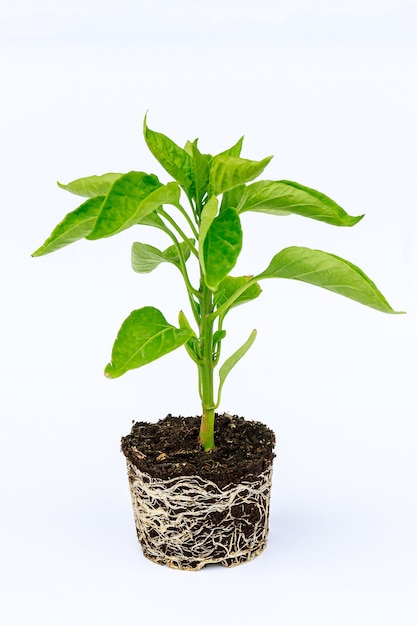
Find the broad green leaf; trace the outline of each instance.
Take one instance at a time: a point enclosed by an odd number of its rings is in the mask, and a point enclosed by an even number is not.
[[[217,308],[218,308],[224,304],[240,289],[251,280],[252,276],[247,276],[235,277],[227,276],[219,285],[214,296],[214,301]],[[262,291],[258,283],[253,284],[240,294],[232,304],[230,308],[234,307],[254,299],[260,295]]]
[[[218,154],[217,156],[223,156],[240,157],[244,136],[242,136],[232,147]]]
[[[214,291],[234,267],[238,258],[242,247],[242,233],[239,215],[235,209],[230,208],[223,211],[212,221],[204,241],[204,251],[203,249],[205,278],[207,286]]]
[[[120,177],[113,185],[106,197],[94,228],[88,238],[94,240],[113,235],[129,227],[137,221],[136,217],[142,202],[146,199],[156,190],[163,187],[155,175],[149,175],[145,173],[132,171]],[[144,214],[150,213],[156,208],[152,203]]]
[[[164,168],[183,188],[190,195],[192,188],[192,169],[191,158],[187,151],[181,148],[165,135],[151,130],[147,125],[145,116],[144,125],[144,137],[149,149],[155,157]]]
[[[241,359],[245,355],[252,345],[256,339],[257,331],[253,330],[248,339],[238,350],[227,359],[221,367],[219,371],[219,379],[218,398],[216,408],[220,405],[221,395],[224,383],[228,375],[233,368]]]
[[[240,213],[247,211],[255,211],[278,215],[296,214],[338,226],[352,226],[361,220],[364,216],[349,216],[345,210],[327,196],[315,190],[290,181],[260,181],[248,186],[242,196],[238,209]]]
[[[159,265],[164,262],[172,263],[178,267],[181,268],[179,255],[176,246],[172,245],[164,251],[162,251],[150,245],[137,242],[132,244],[131,257],[131,262],[133,270],[139,273],[148,273],[154,270]],[[190,257],[190,250],[186,243],[182,242],[180,245],[185,262]]]
[[[312,284],[329,290],[349,298],[370,307],[386,313],[397,313],[391,307],[371,279],[358,267],[343,258],[324,252],[303,247],[288,247],[275,256],[266,270],[257,276],[259,280],[265,278],[288,278]]]
[[[210,174],[209,195],[218,195],[242,184],[252,180],[261,174],[272,157],[268,157],[260,161],[252,161],[230,156],[221,155],[213,158],[210,169]]]
[[[199,239],[198,243],[199,247],[199,259],[201,267],[205,272],[204,248],[204,244],[206,236],[211,225],[217,215],[218,211],[218,201],[216,197],[212,196],[205,205],[201,214],[201,217],[199,233]]]
[[[112,350],[112,359],[105,369],[105,375],[110,378],[117,378],[128,371],[145,365],[182,346],[190,339],[192,332],[188,329],[179,329],[169,324],[161,312],[153,307],[144,307],[131,313],[121,326]]]
[[[67,184],[57,183],[59,187],[76,195],[77,195],[89,198],[95,197],[101,195],[106,195],[116,180],[123,175],[119,173],[107,173],[99,176],[95,175],[83,178],[77,179]]]
[[[43,245],[32,254],[35,258],[55,251],[89,235],[94,227],[105,198],[104,196],[99,196],[86,201],[75,210],[67,214],[63,220],[58,224]]]

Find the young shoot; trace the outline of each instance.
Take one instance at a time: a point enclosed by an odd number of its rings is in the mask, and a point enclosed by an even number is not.
[[[360,221],[364,215],[352,216],[323,193],[289,180],[264,180],[252,182],[262,174],[272,157],[256,161],[241,158],[242,137],[234,146],[214,156],[200,152],[198,141],[188,142],[181,148],[166,136],[150,129],[145,118],[144,137],[148,148],[173,180],[163,184],[155,174],[134,171],[81,178],[60,187],[86,199],[79,207],[65,216],[33,256],[42,256],[83,238],[93,240],[111,236],[131,227],[144,226],[158,229],[166,235],[167,247],[163,250],[142,242],[133,242],[131,258],[133,271],[147,274],[165,262],[175,265],[183,280],[188,299],[188,313],[179,312],[177,325],[172,325],[157,308],[146,306],[133,311],[122,324],[113,347],[111,360],[104,370],[107,377],[116,378],[131,370],[145,365],[182,346],[195,364],[198,375],[198,389],[202,407],[200,442],[206,452],[215,448],[214,429],[215,411],[220,405],[223,386],[229,373],[250,348],[257,337],[255,329],[237,350],[223,360],[223,342],[226,337],[225,320],[233,308],[258,298],[261,292],[260,281],[272,278],[287,278],[312,284],[327,289],[385,313],[396,313],[368,276],[353,263],[329,253],[304,247],[289,246],[276,254],[266,269],[256,275],[231,276],[242,248],[242,214],[249,211],[279,216],[296,215],[321,221],[334,226],[351,227]],[[191,263],[198,268],[198,282],[192,283],[190,271]],[[218,377],[213,375],[218,366]]]

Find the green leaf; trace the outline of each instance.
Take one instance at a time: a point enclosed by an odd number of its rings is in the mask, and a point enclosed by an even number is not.
[[[241,359],[245,355],[252,345],[256,339],[257,331],[253,330],[248,339],[238,350],[227,359],[221,367],[219,371],[219,378],[218,399],[216,405],[216,409],[220,405],[221,395],[223,386],[226,379],[228,375],[233,368]]]
[[[116,180],[123,175],[119,173],[107,173],[99,176],[95,175],[83,178],[77,179],[67,184],[57,183],[59,187],[76,195],[77,195],[89,198],[95,197],[101,195],[106,195]]]
[[[199,239],[198,243],[199,247],[199,261],[203,271],[205,271],[204,248],[204,244],[208,231],[218,212],[218,199],[214,196],[212,196],[205,205],[202,211],[199,232]]]
[[[264,181],[256,182],[247,187],[240,201],[238,209],[240,213],[247,211],[255,211],[278,215],[284,215],[295,214],[321,221],[338,226],[352,226],[361,220],[364,216],[349,216],[345,210],[327,196],[317,191],[294,182],[285,181]]]
[[[260,161],[252,161],[230,156],[218,155],[213,158],[210,169],[210,174],[209,195],[218,195],[242,184],[252,180],[261,174],[272,157],[268,157]]]
[[[105,369],[105,375],[110,378],[117,378],[128,371],[145,365],[182,346],[190,339],[192,332],[188,329],[178,329],[168,323],[161,312],[153,307],[144,307],[131,313],[121,326],[112,350],[112,359]]]
[[[232,147],[218,154],[217,156],[223,156],[240,157],[244,136],[242,136]]]
[[[192,159],[193,153],[193,148],[192,150],[193,143],[199,142],[197,138],[194,142],[189,142],[191,141],[187,140],[184,146],[184,149],[187,153]]]
[[[238,209],[241,203],[246,187],[244,184],[238,186],[223,194],[221,205],[221,211],[227,208],[234,208]]]
[[[211,223],[204,241],[204,267],[206,284],[211,290],[215,291],[219,285],[234,267],[240,253],[242,246],[242,232],[239,215],[235,209],[230,208],[221,212]]]
[[[106,197],[94,228],[87,238],[94,240],[113,235],[127,228],[136,223],[139,219],[139,213],[143,202],[149,198],[153,192],[163,187],[155,175],[149,175],[145,173],[132,171],[120,177],[113,185]],[[154,203],[151,202],[146,205],[146,209],[143,213],[142,216],[152,212],[156,208]],[[158,197],[156,204],[160,203],[161,198]]]
[[[226,331],[222,329],[223,330],[216,330],[213,335],[213,344],[215,350],[221,342],[226,336]]]
[[[179,313],[178,318],[178,322],[181,329],[187,329],[191,331],[195,337],[196,337],[195,333],[187,318],[182,310]]]
[[[94,227],[105,198],[104,196],[99,196],[88,200],[73,211],[67,214],[63,220],[58,224],[43,245],[32,254],[33,257],[41,256],[55,251],[89,235]]]
[[[131,261],[133,270],[139,273],[149,273],[159,265],[164,262],[172,263],[179,268],[181,268],[179,255],[176,246],[172,245],[164,251],[162,251],[150,245],[137,242],[132,244],[131,257]],[[190,257],[190,249],[186,243],[183,241],[180,245],[185,262]]]
[[[188,195],[192,193],[192,167],[191,158],[187,151],[181,148],[165,135],[151,130],[147,125],[145,115],[144,124],[144,137],[149,149],[166,171],[181,185]]]
[[[199,341],[196,335],[184,313],[181,310],[179,313],[178,320],[180,328],[189,330],[192,334],[190,338],[184,345],[185,348],[189,356],[197,363],[201,361],[201,357]]]
[[[136,212],[133,216],[129,225],[142,223],[144,218],[164,204],[169,204],[174,206],[178,206],[180,199],[181,192],[177,182],[171,182],[156,189],[147,196],[139,205]]]
[[[240,289],[251,280],[252,276],[245,276],[237,277],[227,276],[219,285],[214,296],[214,302],[217,308],[218,308],[224,304]],[[249,301],[255,299],[260,295],[262,291],[258,283],[253,284],[240,294],[232,304],[230,308],[234,307]]]
[[[344,296],[370,307],[386,313],[396,313],[387,302],[385,298],[368,276],[358,267],[346,260],[332,254],[303,247],[288,247],[275,256],[266,270],[257,276],[259,280],[265,278],[288,278],[316,285]]]

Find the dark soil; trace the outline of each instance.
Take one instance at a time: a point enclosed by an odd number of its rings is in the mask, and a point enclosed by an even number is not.
[[[269,428],[260,422],[248,421],[241,417],[224,414],[216,416],[215,437],[216,447],[214,451],[204,452],[199,442],[200,417],[174,417],[170,415],[156,423],[140,422],[134,423],[131,433],[122,439],[121,445],[123,453],[139,470],[157,478],[167,480],[175,477],[196,475],[213,482],[223,489],[226,485],[239,484],[242,480],[254,478],[270,467],[274,456],[275,435]]]

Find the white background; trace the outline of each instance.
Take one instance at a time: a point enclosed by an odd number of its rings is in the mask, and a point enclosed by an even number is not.
[[[410,626],[416,624],[416,348],[417,264],[416,241],[416,49],[417,3],[412,0],[257,0],[168,1],[76,0],[64,4],[54,1],[0,0],[1,105],[0,128],[1,269],[0,618],[6,626],[142,623],[254,625],[267,622],[289,626]],[[165,133],[181,144],[198,136],[203,152],[220,152],[245,134],[244,157],[258,159],[274,153],[267,178],[295,180],[329,194],[353,215],[367,213],[354,229],[339,229],[307,219],[244,215],[245,247],[235,273],[259,273],[274,254],[287,245],[306,245],[344,256],[367,271],[395,308],[408,315],[388,316],[316,288],[289,281],[265,281],[263,297],[231,315],[225,353],[233,351],[256,326],[259,339],[225,385],[222,409],[266,422],[276,431],[278,441],[268,548],[255,562],[230,570],[214,566],[198,573],[174,572],[143,559],[136,541],[119,439],[136,419],[157,420],[167,414],[198,414],[195,374],[183,350],[113,382],[102,377],[118,327],[131,310],[148,304],[159,307],[173,324],[185,298],[174,268],[162,267],[148,277],[134,274],[130,268],[130,244],[135,240],[160,243],[148,230],[139,228],[100,242],[81,242],[39,260],[30,257],[65,213],[77,207],[77,198],[58,189],[55,182],[108,171],[162,171],[146,148],[140,131],[146,110],[150,127]]]

